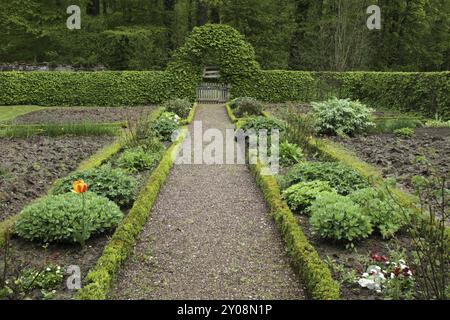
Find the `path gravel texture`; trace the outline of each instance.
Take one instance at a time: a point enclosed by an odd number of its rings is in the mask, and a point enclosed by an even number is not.
[[[262,195],[246,165],[175,165],[160,193],[149,219],[140,236],[134,253],[121,269],[111,299],[167,299],[174,300],[187,299],[191,300],[204,299],[272,299],[295,300],[304,298],[303,289],[297,277],[292,270],[279,233],[269,214]],[[203,128],[216,128],[222,131],[233,126],[228,119],[224,107],[220,105],[200,105],[195,119],[203,121]]]

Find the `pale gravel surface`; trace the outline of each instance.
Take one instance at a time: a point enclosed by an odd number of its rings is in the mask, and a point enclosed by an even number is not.
[[[160,193],[151,215],[140,236],[134,254],[125,264],[119,274],[117,283],[112,295],[113,299],[190,299],[281,299],[292,300],[304,298],[303,290],[297,277],[290,267],[288,258],[278,231],[270,216],[262,195],[256,185],[255,180],[245,165],[175,165]],[[195,119],[203,121],[203,127],[233,128],[227,117],[223,106],[213,105],[200,105]]]

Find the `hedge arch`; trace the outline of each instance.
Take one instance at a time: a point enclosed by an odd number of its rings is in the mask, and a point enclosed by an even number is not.
[[[175,53],[172,61],[169,65],[167,70],[171,75],[177,92],[175,94],[178,96],[193,96],[195,93],[195,89],[201,81],[204,66],[209,65],[214,65],[220,68],[222,78],[220,82],[230,84],[234,87],[241,87],[251,83],[250,79],[258,76],[261,69],[256,59],[254,48],[245,39],[243,35],[233,28],[227,25],[212,24],[208,24],[203,26],[194,28],[192,32],[187,38],[183,46],[178,49]]]

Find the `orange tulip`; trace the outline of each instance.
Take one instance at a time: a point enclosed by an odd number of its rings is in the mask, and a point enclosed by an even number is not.
[[[79,194],[87,192],[88,186],[83,180],[78,180],[73,183],[73,187],[72,192]]]

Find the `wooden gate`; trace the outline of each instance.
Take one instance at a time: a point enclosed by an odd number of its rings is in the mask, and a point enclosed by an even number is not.
[[[218,83],[202,83],[197,89],[197,97],[199,103],[210,104],[222,104],[227,102],[230,98],[230,92],[231,86]]]

